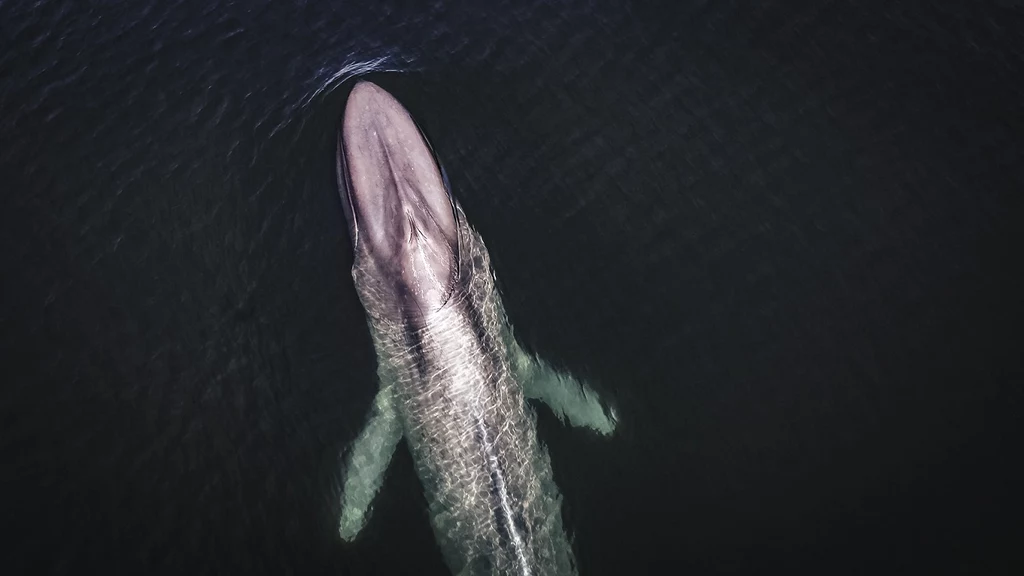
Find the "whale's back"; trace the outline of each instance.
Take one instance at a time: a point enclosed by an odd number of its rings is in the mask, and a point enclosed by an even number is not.
[[[372,322],[381,380],[395,383],[406,435],[429,505],[431,523],[447,562],[456,574],[575,574],[572,551],[561,522],[560,495],[552,477],[549,455],[537,439],[534,414],[512,372],[503,339],[508,328],[493,280],[486,249],[480,237],[460,218],[460,233],[464,238],[461,256],[459,289],[449,305],[424,320],[418,327],[400,323]]]

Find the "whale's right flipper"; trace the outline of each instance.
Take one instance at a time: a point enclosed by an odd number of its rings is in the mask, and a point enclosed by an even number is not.
[[[394,386],[383,382],[372,406],[369,421],[354,443],[346,461],[341,515],[339,533],[342,540],[353,541],[365,524],[368,510],[381,484],[390,461],[403,432],[394,394]]]
[[[541,400],[549,406],[558,418],[575,426],[586,426],[608,437],[614,432],[617,422],[617,415],[614,408],[603,403],[596,392],[584,383],[569,375],[556,370],[544,361],[527,353],[510,334],[507,339],[512,367],[517,380],[523,385],[525,397]]]

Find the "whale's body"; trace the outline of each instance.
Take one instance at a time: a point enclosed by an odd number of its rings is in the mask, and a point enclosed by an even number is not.
[[[479,234],[468,225],[462,209],[449,192],[428,144],[405,109],[388,93],[367,81],[358,83],[348,98],[339,144],[339,179],[355,253],[352,275],[367,317],[377,356],[380,387],[369,421],[348,455],[340,532],[347,541],[358,535],[398,440],[406,438],[429,504],[430,521],[448,566],[457,574],[575,574],[573,552],[561,520],[559,491],[553,480],[549,456],[536,437],[535,414],[525,397],[544,399],[559,416],[609,435],[616,423],[589,389],[523,352],[514,339],[497,292],[487,250]]]

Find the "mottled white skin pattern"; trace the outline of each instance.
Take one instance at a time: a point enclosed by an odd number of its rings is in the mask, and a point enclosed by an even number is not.
[[[355,538],[366,521],[368,511],[398,440],[406,436],[429,504],[430,521],[446,561],[454,574],[575,574],[573,552],[561,520],[559,491],[553,480],[549,456],[536,437],[535,414],[525,400],[524,388],[550,405],[558,417],[607,435],[615,429],[614,415],[608,414],[592,391],[570,377],[559,374],[527,354],[516,344],[497,293],[488,255],[481,237],[466,224],[465,216],[457,206],[460,242],[459,279],[451,299],[440,310],[429,312],[416,329],[373,313],[376,307],[387,309],[389,290],[381,284],[372,258],[361,258],[358,247],[352,273],[367,314],[377,355],[381,389],[373,405],[369,422],[347,457],[340,534],[347,541]],[[518,518],[511,527],[503,518]],[[497,489],[493,472],[498,472]]]

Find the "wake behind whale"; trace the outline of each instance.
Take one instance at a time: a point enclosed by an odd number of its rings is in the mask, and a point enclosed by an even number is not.
[[[559,490],[553,480],[549,456],[536,437],[535,415],[526,398],[542,399],[561,418],[609,436],[615,428],[615,417],[585,385],[529,355],[516,343],[499,298],[486,246],[448,190],[430,146],[407,111],[388,92],[366,81],[357,83],[349,96],[339,137],[338,173],[343,205],[355,251],[352,275],[365,311],[378,359],[379,391],[373,403],[369,420],[347,455],[339,533],[346,540],[353,540],[366,522],[367,513],[399,440],[405,436],[427,497],[431,524],[443,555],[453,573],[462,575],[507,574],[575,574],[573,551],[561,521]]]

